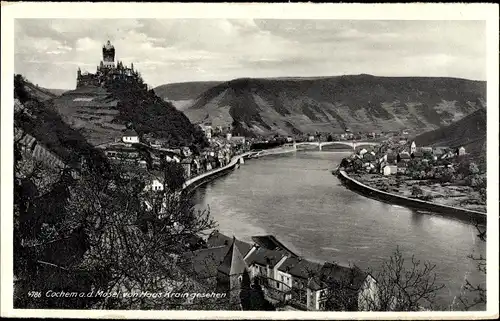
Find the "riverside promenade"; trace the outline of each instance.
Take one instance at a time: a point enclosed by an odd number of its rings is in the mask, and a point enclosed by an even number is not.
[[[486,213],[440,204],[407,197],[382,191],[366,185],[348,176],[346,172],[339,169],[338,174],[339,179],[349,188],[358,192],[366,196],[370,197],[389,203],[427,211],[431,211],[445,216],[452,217],[471,222],[476,222],[483,225],[486,224]]]
[[[228,164],[222,167],[214,169],[194,177],[188,180],[184,183],[182,188],[183,192],[187,192],[187,193],[191,192],[195,189],[201,185],[206,183],[222,175],[226,174],[230,171],[234,169],[239,164],[244,162],[244,158],[251,154],[251,152],[246,152],[236,156],[234,156]]]
[[[227,174],[231,171],[238,167],[239,165],[244,163],[244,159],[248,159],[250,155],[254,155],[259,152],[259,157],[270,155],[284,154],[285,153],[295,152],[297,150],[288,148],[279,147],[271,149],[260,151],[261,152],[250,151],[233,157],[229,163],[225,166],[209,171],[199,175],[188,180],[183,184],[182,192],[188,194],[194,191],[198,187],[211,181],[219,177]]]

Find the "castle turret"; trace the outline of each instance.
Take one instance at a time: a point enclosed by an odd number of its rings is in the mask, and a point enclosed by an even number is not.
[[[115,61],[115,49],[113,45],[111,44],[109,40],[108,40],[106,44],[104,45],[102,49],[103,57],[103,63],[105,67],[112,68],[115,66],[114,59]]]

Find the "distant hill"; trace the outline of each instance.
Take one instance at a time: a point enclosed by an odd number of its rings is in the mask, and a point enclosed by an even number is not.
[[[154,88],[155,93],[160,97],[165,100],[173,101],[186,100],[191,100],[195,99],[204,92],[213,87],[218,85],[222,83],[221,81],[206,81],[204,82],[187,82],[167,84],[161,85]]]
[[[416,137],[415,140],[417,146],[448,146],[454,148],[462,146],[466,149],[466,152],[474,156],[485,155],[486,151],[486,124],[487,122],[486,109],[480,109],[458,121],[451,124],[432,131],[426,132]]]
[[[29,94],[31,99],[35,99],[41,102],[55,98],[57,95],[50,90],[47,89],[34,84],[26,80],[19,75],[20,76],[22,80],[22,84],[20,83],[17,85],[23,86],[24,90]]]
[[[53,103],[58,112],[62,115],[64,120],[74,128],[79,128],[91,144],[96,145],[115,140],[120,137],[127,124],[131,123],[140,134],[151,134],[156,137],[168,139],[172,146],[188,146],[194,144],[200,146],[205,146],[207,142],[201,130],[194,126],[184,114],[176,109],[172,104],[161,99],[151,90],[146,90],[132,83],[120,80],[116,80],[104,87],[83,86],[71,91],[66,92],[62,95],[53,99]]]
[[[56,96],[60,96],[64,93],[71,90],[67,89],[57,89],[45,88],[43,89],[51,93]]]
[[[341,132],[348,128],[354,131],[369,131],[376,130],[387,131],[407,129],[415,131],[429,131],[451,123],[485,106],[486,82],[453,78],[431,77],[382,77],[363,74],[331,77],[255,79],[245,78],[221,83],[201,94],[191,106],[183,111],[193,122],[210,121],[216,126],[232,125],[238,134],[286,134],[322,132]]]
[[[158,96],[174,105],[178,110],[183,111],[189,108],[195,102],[199,95],[222,82],[218,81],[208,81],[204,82],[188,82],[167,84],[159,86],[153,89]]]

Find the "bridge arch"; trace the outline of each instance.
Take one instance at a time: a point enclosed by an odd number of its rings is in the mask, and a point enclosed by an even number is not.
[[[317,142],[302,142],[294,144],[295,148],[302,146],[313,146],[319,148],[320,151],[324,146],[337,145],[349,147],[349,148],[354,150],[361,146],[367,147],[370,146],[376,146],[380,144],[376,142],[367,142],[361,141],[363,142],[351,141],[341,141],[323,142],[319,142],[315,141]]]

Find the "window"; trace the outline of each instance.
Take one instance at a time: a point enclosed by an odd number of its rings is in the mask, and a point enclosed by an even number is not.
[[[238,283],[241,284],[242,282],[242,278],[241,274],[238,278]]]

